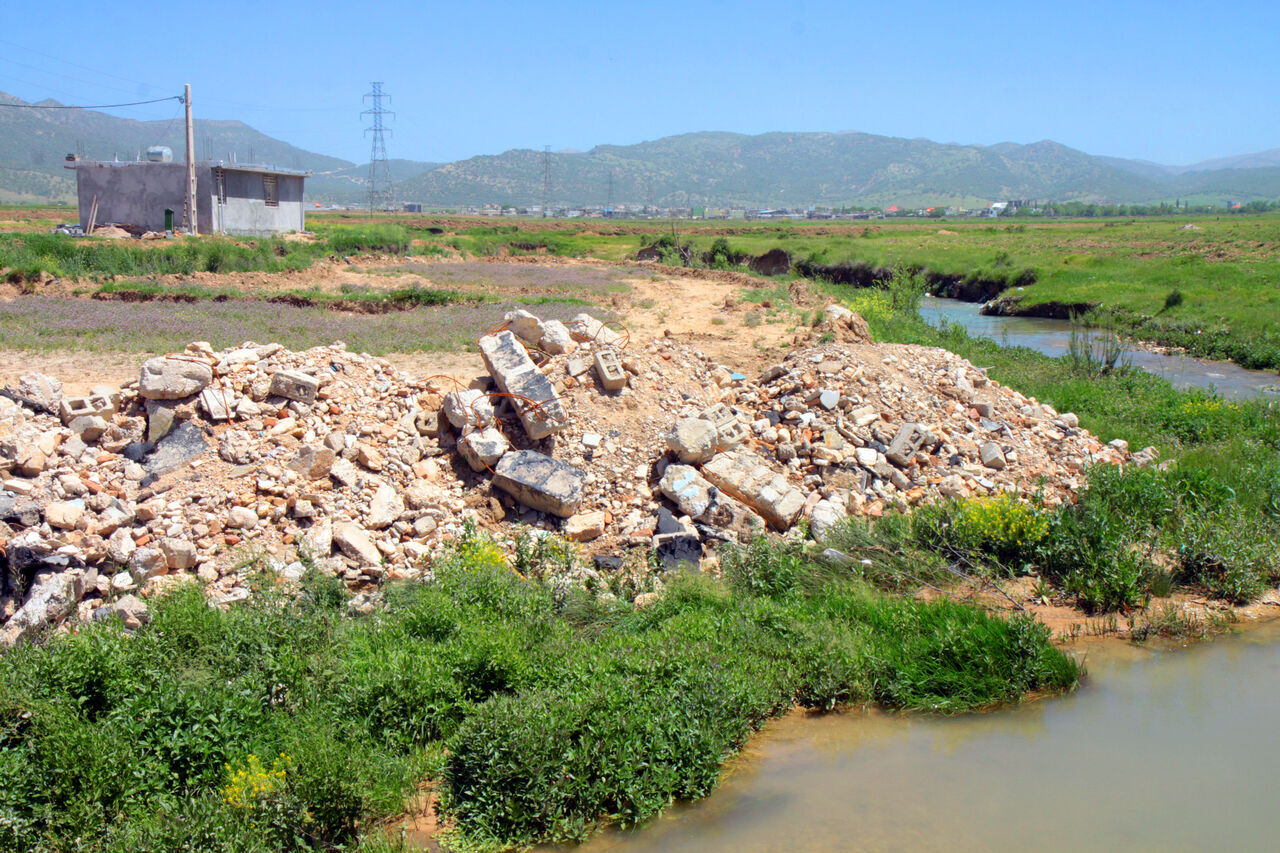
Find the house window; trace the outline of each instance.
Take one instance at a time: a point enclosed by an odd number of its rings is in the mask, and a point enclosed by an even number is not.
[[[266,206],[271,207],[278,207],[278,201],[276,176],[272,175],[263,175],[263,193]]]

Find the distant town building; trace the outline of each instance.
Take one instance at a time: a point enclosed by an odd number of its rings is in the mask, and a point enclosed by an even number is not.
[[[196,223],[198,232],[244,236],[263,236],[305,230],[304,183],[310,172],[217,161],[196,162]],[[187,175],[186,164],[161,159],[130,162],[76,160],[65,165],[76,172],[80,224],[87,226],[96,201],[96,225],[113,224],[139,230],[160,232],[182,228]]]

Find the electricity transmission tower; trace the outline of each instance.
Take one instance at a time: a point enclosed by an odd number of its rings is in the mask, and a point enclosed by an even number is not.
[[[551,167],[550,158],[550,145],[544,145],[542,156],[543,176],[542,207],[542,215],[545,219],[549,214],[550,184]]]
[[[383,121],[385,115],[394,118],[395,113],[383,108],[382,101],[384,97],[389,101],[391,96],[384,94],[381,82],[371,82],[372,91],[364,95],[365,100],[372,99],[372,107],[361,113],[362,118],[369,115],[372,125],[364,129],[366,134],[372,133],[372,141],[368,179],[369,212],[371,216],[374,210],[390,210],[394,201],[389,172],[384,134],[392,134],[391,130],[384,128]]]

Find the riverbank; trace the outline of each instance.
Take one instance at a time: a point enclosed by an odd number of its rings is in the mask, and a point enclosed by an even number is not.
[[[437,779],[442,813],[460,844],[496,848],[583,838],[603,821],[638,824],[677,800],[704,796],[716,785],[722,765],[760,725],[794,706],[829,708],[852,703],[953,713],[1016,701],[1026,692],[1070,689],[1077,667],[1050,643],[1048,631],[1027,617],[999,618],[965,605],[889,596],[792,550],[762,544],[724,559],[721,580],[695,574],[671,579],[665,595],[643,607],[615,604],[553,584],[566,554],[528,541],[511,567],[498,546],[482,537],[468,537],[435,568],[433,581],[391,587],[380,606],[348,599],[337,580],[312,572],[293,591],[264,570],[256,597],[232,610],[211,608],[194,584],[154,601],[148,622],[128,631],[112,619],[0,657],[0,698],[13,728],[0,749],[4,845],[42,836],[56,849],[73,838],[94,839],[86,849],[166,849],[178,840],[213,849],[272,849],[349,844],[400,808],[423,779]]]
[[[846,850],[1078,850],[1080,835],[1056,830],[1064,814],[1079,815],[1094,850],[1269,849],[1273,842],[1272,805],[1265,783],[1280,755],[1271,733],[1275,682],[1257,676],[1280,665],[1280,621],[1264,628],[1173,652],[1112,641],[1091,644],[1086,685],[1074,693],[990,714],[943,719],[860,710],[828,715],[794,714],[769,724],[727,768],[722,788],[705,800],[680,806],[635,832],[609,832],[580,849],[585,853],[729,853],[782,849],[806,853]],[[1194,767],[1197,796],[1186,797],[1188,767]]]

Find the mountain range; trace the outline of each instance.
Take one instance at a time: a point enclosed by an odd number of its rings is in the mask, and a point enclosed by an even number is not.
[[[629,145],[599,145],[586,152],[519,149],[442,164],[408,160],[388,161],[396,198],[429,206],[530,205],[542,201],[546,169],[552,205],[628,204],[735,207],[980,205],[1006,199],[1134,203],[1179,199],[1211,204],[1280,198],[1280,149],[1178,166],[1087,154],[1049,140],[1026,144],[964,145],[850,132],[777,132],[754,135],[700,131]],[[154,144],[169,145],[180,160],[183,147],[182,120],[140,122],[87,110],[0,108],[0,202],[73,200],[75,179],[62,165],[69,152],[90,159],[134,159]],[[241,122],[196,120],[196,157],[261,162],[314,172],[306,187],[310,200],[356,204],[365,197],[368,166],[308,151],[270,137]],[[0,92],[0,104],[25,102]]]

